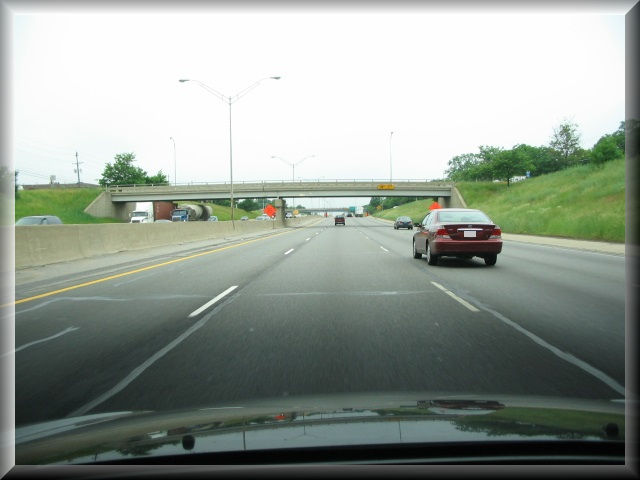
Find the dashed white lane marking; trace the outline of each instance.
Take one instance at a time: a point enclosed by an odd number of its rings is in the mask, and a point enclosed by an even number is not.
[[[386,247],[380,246],[380,247],[381,249],[386,252],[388,252],[390,251],[385,248]]]
[[[306,238],[305,241],[309,241],[310,240],[310,236],[309,238]]]
[[[237,284],[236,286],[232,286],[208,302],[203,305],[199,308],[191,313],[188,317],[191,318],[196,316],[214,304],[237,288]]]
[[[293,251],[295,250],[293,248],[289,250],[284,253],[284,255],[286,255],[292,252]]]
[[[454,293],[446,289],[446,288],[439,284],[435,282],[431,281],[432,284],[443,291],[455,300],[464,306],[468,309],[474,312],[478,312],[480,310],[468,302],[454,294]]]
[[[78,330],[78,327],[70,327],[54,335],[22,345],[14,350],[0,355],[2,357],[12,354],[27,348],[33,345],[47,341],[61,336],[72,331]]]

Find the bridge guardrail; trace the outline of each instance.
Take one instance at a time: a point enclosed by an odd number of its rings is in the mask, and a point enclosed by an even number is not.
[[[404,184],[411,183],[422,184],[427,183],[434,185],[450,186],[454,183],[446,180],[412,179],[400,179],[391,181],[387,179],[316,179],[308,180],[271,180],[249,181],[238,181],[234,182],[234,186],[239,185],[281,185],[290,184],[334,184],[338,183],[343,184],[364,184],[365,182],[371,184],[393,184],[400,183]],[[118,190],[123,188],[132,189],[164,187],[170,189],[184,187],[210,187],[230,185],[228,181],[220,182],[193,182],[175,185],[165,184],[134,184],[114,185],[106,186],[105,190],[109,192],[118,192]]]

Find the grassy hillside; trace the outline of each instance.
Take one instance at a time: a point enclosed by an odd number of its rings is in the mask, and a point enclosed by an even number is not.
[[[84,209],[103,191],[99,188],[72,188],[65,189],[21,190],[19,198],[15,203],[15,217],[17,221],[20,217],[35,215],[56,215],[66,224],[113,223],[121,222],[121,220],[113,218],[97,218],[84,213]],[[217,216],[220,221],[231,220],[230,207],[212,204],[213,214]],[[262,212],[249,212],[236,208],[234,212],[235,219],[239,219],[245,215],[253,219]]]
[[[212,214],[218,217],[218,221],[224,221],[231,220],[231,208],[214,204],[211,204],[213,212]],[[239,220],[242,216],[246,216],[251,219],[259,215],[262,212],[248,212],[242,209],[236,208],[234,210],[234,220]]]
[[[506,183],[478,182],[462,182],[455,184],[469,207],[484,210],[506,233],[514,233],[555,236],[570,238],[617,242],[624,242],[625,230],[625,165],[624,158],[606,163],[600,170],[589,166],[581,166],[515,183],[507,188]],[[408,215],[417,222],[422,220],[433,200],[422,200],[382,212],[376,216],[393,219],[401,215]]]
[[[99,188],[72,188],[64,189],[21,190],[18,198],[15,202],[15,217],[17,221],[20,217],[35,215],[56,215],[66,224],[109,223],[116,223],[121,221],[114,218],[97,218],[85,213],[84,209],[103,191]]]

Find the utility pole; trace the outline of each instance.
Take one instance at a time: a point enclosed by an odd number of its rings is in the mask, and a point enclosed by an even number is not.
[[[73,171],[77,173],[78,182],[77,180],[77,183],[80,184],[80,174],[81,170],[79,167],[80,164],[85,162],[79,162],[78,159],[78,152],[75,153],[76,159],[76,163],[75,161],[76,167]]]

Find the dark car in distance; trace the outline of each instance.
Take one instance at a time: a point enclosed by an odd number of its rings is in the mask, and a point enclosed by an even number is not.
[[[483,212],[476,209],[442,208],[432,210],[421,223],[416,224],[417,230],[413,236],[413,257],[418,259],[425,255],[429,265],[436,265],[440,257],[447,256],[466,258],[481,257],[488,266],[496,265],[497,256],[502,249],[501,229]]]
[[[334,225],[344,225],[346,226],[344,214],[340,214],[335,216],[335,220]]]
[[[402,228],[413,229],[414,226],[411,218],[407,216],[400,216],[395,220],[394,225],[394,229],[398,229]]]
[[[16,226],[33,225],[39,225],[60,224],[64,223],[57,216],[49,215],[42,215],[40,216],[29,216],[21,218],[16,222]]]

